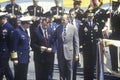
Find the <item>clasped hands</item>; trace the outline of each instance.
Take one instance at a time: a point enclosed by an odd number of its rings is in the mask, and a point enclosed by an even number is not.
[[[52,52],[52,48],[48,48],[44,46],[40,46],[41,52],[45,52],[44,51],[48,52]]]

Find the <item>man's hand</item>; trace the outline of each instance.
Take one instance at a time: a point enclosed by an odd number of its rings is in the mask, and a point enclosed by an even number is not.
[[[52,53],[52,48],[47,48],[47,50],[46,51],[50,53],[51,51]]]
[[[48,48],[44,46],[40,46],[41,52],[43,52]]]
[[[16,66],[18,64],[18,60],[14,60],[13,62]]]

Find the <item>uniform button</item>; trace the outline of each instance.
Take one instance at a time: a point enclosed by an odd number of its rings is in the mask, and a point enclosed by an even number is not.
[[[90,35],[93,36],[93,34]]]
[[[22,52],[19,54],[24,54]]]
[[[93,37],[90,38],[93,39]]]
[[[93,42],[93,40],[90,41]]]
[[[4,48],[3,51],[6,51]]]

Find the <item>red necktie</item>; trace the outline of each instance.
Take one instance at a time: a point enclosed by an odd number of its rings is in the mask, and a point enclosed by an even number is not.
[[[48,41],[47,32],[48,31],[44,30],[44,36],[46,44],[47,45],[48,45]]]

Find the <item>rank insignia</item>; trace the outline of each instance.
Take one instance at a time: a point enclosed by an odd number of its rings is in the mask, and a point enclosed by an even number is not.
[[[80,23],[81,27],[83,24],[84,23]]]
[[[95,26],[94,29],[97,33],[98,31],[98,26]]]
[[[87,27],[85,27],[84,30],[86,33],[88,31]]]
[[[38,13],[41,11],[37,10]]]
[[[18,10],[16,7],[15,10]]]
[[[102,20],[103,23],[106,21]]]

